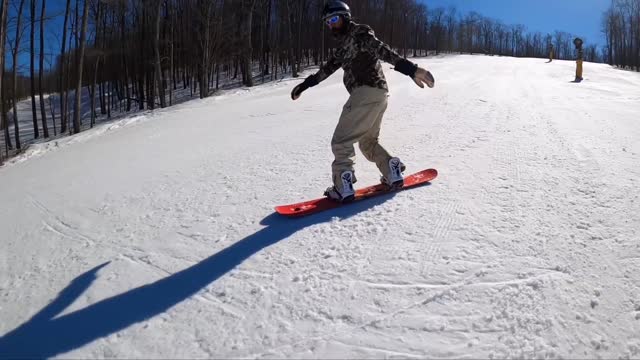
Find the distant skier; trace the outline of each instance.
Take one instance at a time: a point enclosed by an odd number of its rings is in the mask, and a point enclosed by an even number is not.
[[[352,21],[350,9],[343,1],[329,1],[323,9],[322,18],[330,28],[339,45],[334,53],[318,72],[308,77],[291,91],[292,100],[298,99],[302,92],[326,79],[340,67],[344,69],[343,82],[350,96],[343,109],[331,142],[332,151],[335,158],[332,165],[333,185],[325,191],[325,195],[334,201],[345,202],[351,201],[356,197],[353,185],[357,180],[354,174],[355,142],[359,143],[359,147],[366,159],[375,163],[382,174],[381,181],[393,190],[403,187],[403,172],[405,167],[398,157],[393,157],[379,144],[378,140],[382,118],[387,106],[388,88],[379,59],[394,65],[395,70],[411,77],[419,87],[424,88],[424,84],[432,88],[436,82],[430,72],[403,58],[375,36],[374,32],[368,25],[358,24]]]
[[[549,55],[549,59],[548,63],[552,62],[554,55],[554,48],[552,43],[549,43],[548,47]]]
[[[581,82],[583,79],[582,75],[583,71],[583,51],[582,47],[583,43],[582,39],[579,38],[575,38],[573,42],[576,48],[577,53],[577,57],[576,64],[577,64],[575,82]]]

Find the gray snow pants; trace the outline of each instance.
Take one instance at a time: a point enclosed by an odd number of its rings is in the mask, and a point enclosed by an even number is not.
[[[379,144],[378,140],[382,119],[387,106],[388,93],[386,90],[367,86],[362,86],[354,89],[344,107],[331,142],[332,151],[335,157],[332,167],[333,184],[338,188],[342,188],[341,173],[348,170],[354,172],[355,154],[354,144],[359,142],[359,148],[367,160],[375,163],[383,175],[390,174],[389,166],[390,154]],[[355,174],[352,182],[355,182]]]

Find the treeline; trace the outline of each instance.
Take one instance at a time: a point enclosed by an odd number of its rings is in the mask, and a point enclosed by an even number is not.
[[[603,29],[606,39],[606,44],[604,55],[608,64],[617,66],[628,69],[633,69],[640,72],[640,0],[612,0],[610,7],[603,16]]]
[[[322,64],[332,50],[333,42],[320,17],[325,0],[65,0],[62,14],[46,14],[46,0],[0,0],[2,7],[0,49],[9,61],[0,60],[0,68],[6,69],[0,85],[1,128],[5,154],[21,147],[17,103],[20,99],[31,98],[30,124],[34,127],[34,137],[63,133],[76,133],[95,124],[99,117],[110,117],[113,111],[123,112],[169,106],[175,102],[177,92],[186,93],[191,97],[207,97],[223,84],[234,83],[252,87],[256,82],[270,81],[285,73],[296,76],[305,66]],[[555,47],[555,58],[574,59],[572,40],[574,35],[559,31],[552,34],[528,32],[524,26],[505,24],[477,13],[459,14],[455,8],[429,8],[428,3],[412,0],[346,0],[351,7],[355,21],[371,25],[379,37],[406,57],[453,52],[523,57],[548,57],[550,43]],[[49,32],[60,34],[60,50],[59,54],[45,54],[44,34]],[[27,50],[30,55],[29,73],[18,73],[17,60],[21,50]],[[585,52],[586,61],[601,61],[596,46],[588,45]],[[86,118],[82,118],[82,89],[89,94],[89,109]],[[55,15],[62,20],[62,29],[51,29],[46,17]],[[55,100],[40,95],[56,92]]]

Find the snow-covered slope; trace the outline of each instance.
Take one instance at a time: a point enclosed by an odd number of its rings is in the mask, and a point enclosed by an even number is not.
[[[411,80],[385,66],[392,93],[380,140],[408,166],[408,173],[433,166],[441,175],[429,186],[378,198],[294,221],[273,215],[273,206],[319,196],[329,184],[331,134],[347,96],[338,73],[294,102],[288,97],[295,80],[189,103],[94,129],[59,146],[43,145],[42,151],[0,169],[0,357],[31,355],[79,358],[374,357],[502,358],[525,357],[611,358],[640,357],[640,75],[587,62],[583,83],[573,83],[574,62],[477,56],[444,56],[417,61],[436,75],[436,89],[418,89]],[[356,169],[360,187],[378,181],[378,171],[359,154]]]

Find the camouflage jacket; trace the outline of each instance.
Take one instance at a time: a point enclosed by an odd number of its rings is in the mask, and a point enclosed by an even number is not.
[[[314,86],[334,73],[338,68],[342,67],[344,71],[343,83],[350,94],[355,88],[363,85],[388,90],[387,83],[379,59],[399,67],[395,69],[413,77],[416,66],[403,58],[375,36],[374,31],[367,25],[349,22],[346,33],[338,38],[339,45],[335,52],[316,74],[312,75],[308,79],[310,86]]]

